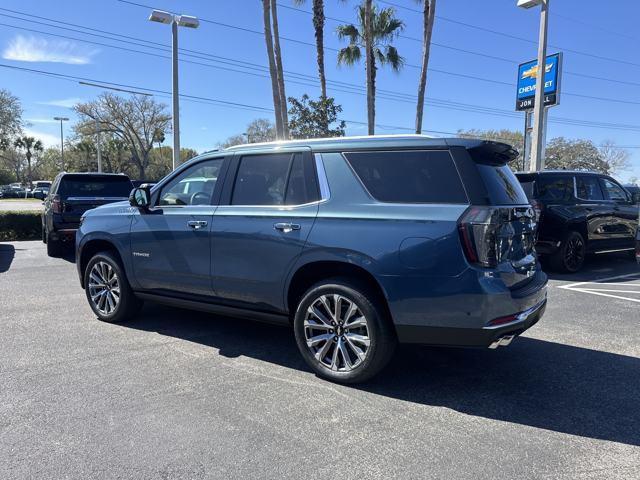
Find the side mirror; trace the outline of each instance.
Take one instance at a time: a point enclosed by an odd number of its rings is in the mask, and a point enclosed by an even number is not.
[[[129,198],[129,202],[131,206],[141,209],[145,210],[149,208],[150,204],[150,200],[151,196],[149,187],[145,185],[132,189]]]

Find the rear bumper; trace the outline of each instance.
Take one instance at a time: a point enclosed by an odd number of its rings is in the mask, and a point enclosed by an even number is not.
[[[466,328],[444,327],[404,326],[397,326],[398,339],[402,343],[414,343],[428,345],[467,347],[491,347],[502,338],[508,336],[517,336],[536,324],[543,316],[546,306],[546,297],[542,302],[527,310],[518,314],[518,319],[507,324],[494,327],[486,326],[478,329]]]
[[[535,245],[536,252],[540,255],[551,255],[557,252],[562,242],[558,240],[538,240]]]
[[[505,335],[519,335],[540,320],[545,310],[547,294],[547,275],[538,268],[528,283],[517,289],[508,289],[498,274],[470,269],[465,274],[450,280],[440,279],[399,279],[392,284],[386,283],[385,290],[389,296],[389,306],[400,343],[411,343],[431,345],[487,347]],[[499,319],[508,323],[490,325]],[[402,294],[401,298],[394,297]]]

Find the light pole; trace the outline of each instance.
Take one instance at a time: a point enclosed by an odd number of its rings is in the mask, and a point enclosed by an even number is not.
[[[154,9],[148,19],[152,21],[167,24],[171,24],[172,30],[172,102],[173,110],[172,114],[173,120],[173,170],[177,167],[180,162],[180,144],[179,121],[179,100],[178,77],[178,26],[193,28],[197,28],[200,24],[196,17],[185,15],[177,15],[164,11]]]
[[[64,171],[64,156],[63,135],[63,121],[67,121],[70,119],[66,117],[54,117],[54,120],[59,121],[60,121],[60,129],[61,151],[61,171]]]
[[[536,84],[534,106],[534,113],[531,152],[530,171],[539,171],[544,169],[544,126],[545,114],[544,109],[546,60],[548,21],[549,0],[518,0],[517,6],[528,9],[540,5],[541,9],[538,52]]]
[[[97,159],[97,167],[98,173],[102,173],[102,160],[101,155],[100,134],[100,128],[99,121],[96,117],[95,124],[96,122],[96,137]]]

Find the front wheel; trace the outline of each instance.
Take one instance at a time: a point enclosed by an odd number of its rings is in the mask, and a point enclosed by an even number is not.
[[[390,360],[395,349],[396,337],[385,309],[373,291],[366,286],[348,279],[331,279],[319,283],[310,288],[299,303],[294,320],[295,335],[298,347],[307,364],[320,376],[341,383],[356,383],[365,381],[377,374]]]
[[[111,323],[119,323],[129,320],[138,313],[142,305],[142,301],[135,296],[128,282],[123,269],[117,257],[112,252],[100,252],[92,257],[88,263],[84,275],[84,284],[86,296],[93,311],[100,320]]]

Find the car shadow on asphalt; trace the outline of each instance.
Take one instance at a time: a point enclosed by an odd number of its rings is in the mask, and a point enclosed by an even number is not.
[[[573,274],[555,272],[549,269],[547,265],[543,264],[544,270],[550,279],[555,280],[574,282],[593,281],[598,279],[635,273],[640,273],[640,266],[632,257],[629,253],[617,253],[611,254],[592,255],[588,256],[582,270]]]
[[[448,408],[465,414],[596,439],[640,446],[640,359],[633,357],[523,337],[518,339],[509,347],[496,350],[439,348],[400,346],[391,364],[370,383],[349,387],[408,402]],[[123,326],[186,340],[217,349],[219,354],[230,358],[244,356],[298,370],[309,371],[298,351],[291,329],[263,324],[242,319],[235,319],[147,304],[137,320]]]
[[[8,244],[0,244],[0,273],[8,271],[12,263],[15,256],[15,246]]]

